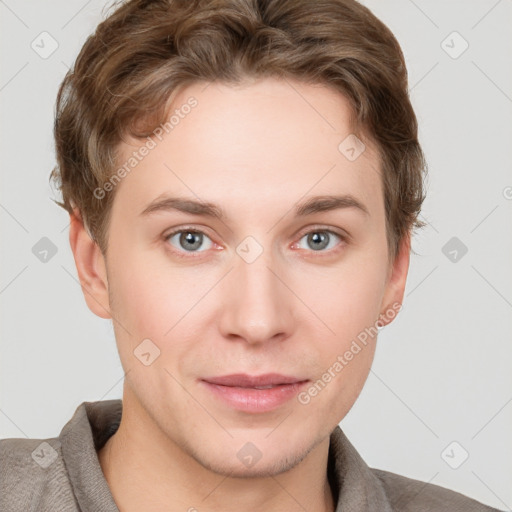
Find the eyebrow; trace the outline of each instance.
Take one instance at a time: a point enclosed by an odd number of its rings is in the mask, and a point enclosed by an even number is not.
[[[214,203],[180,197],[161,196],[153,201],[141,212],[140,216],[147,216],[156,212],[167,211],[178,211],[194,215],[211,217],[221,220],[226,220],[227,216],[223,209]],[[370,215],[367,207],[360,201],[350,194],[345,195],[326,195],[310,197],[305,201],[295,205],[295,216],[302,217],[316,213],[330,211],[337,209],[354,208],[366,215]]]

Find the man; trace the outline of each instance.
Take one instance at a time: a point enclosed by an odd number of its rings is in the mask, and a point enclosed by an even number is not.
[[[116,9],[89,38],[58,93],[55,129],[57,164],[53,177],[60,182],[64,206],[70,215],[70,242],[87,306],[98,316],[112,320],[125,377],[122,401],[84,402],[57,439],[1,441],[2,478],[6,483],[0,502],[1,510],[204,511],[290,511],[495,510],[458,493],[367,466],[338,426],[361,393],[373,360],[378,330],[393,320],[401,307],[409,264],[410,239],[423,199],[424,158],[417,138],[417,122],[407,94],[407,76],[401,49],[390,31],[364,7],[352,0],[309,1],[303,0],[129,1]]]

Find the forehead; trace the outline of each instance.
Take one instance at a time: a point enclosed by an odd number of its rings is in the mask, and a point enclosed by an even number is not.
[[[142,211],[147,202],[164,193],[194,196],[208,200],[226,202],[247,209],[261,207],[264,203],[293,204],[306,195],[327,194],[335,192],[357,195],[361,200],[376,202],[381,194],[379,162],[373,147],[365,140],[366,148],[355,160],[346,150],[358,142],[351,130],[351,110],[349,102],[342,94],[325,86],[305,84],[288,80],[265,79],[239,85],[216,83],[194,83],[175,96],[166,123],[158,127],[151,138],[155,145],[140,158],[140,148],[149,145],[147,140],[129,139],[119,147],[118,162],[120,166],[137,157],[137,162],[117,186],[115,204],[122,204]],[[355,146],[356,157],[363,146]]]

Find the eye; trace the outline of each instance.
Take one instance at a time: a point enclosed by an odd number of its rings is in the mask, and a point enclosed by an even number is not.
[[[304,238],[307,245],[309,246],[304,249],[310,249],[316,252],[320,251],[323,252],[328,252],[338,245],[335,241],[344,241],[344,237],[330,230],[315,229],[315,230],[310,231],[303,236],[297,244],[297,248],[305,248],[299,245]]]
[[[192,254],[205,252],[216,244],[203,232],[199,230],[191,228],[182,228],[172,232],[164,237],[164,240],[172,245],[176,254],[181,257],[186,257],[186,253]],[[320,252],[325,253],[336,252],[336,247],[344,245],[347,237],[328,229],[320,229],[318,228],[305,233],[292,247],[296,248],[310,250],[314,252]],[[306,248],[302,244],[302,240],[305,240]]]
[[[200,231],[189,229],[182,229],[173,232],[166,236],[165,240],[171,243],[176,249],[188,252],[204,252],[198,249],[202,247],[205,240],[210,242],[202,249],[206,250],[212,247],[212,242],[206,234]]]

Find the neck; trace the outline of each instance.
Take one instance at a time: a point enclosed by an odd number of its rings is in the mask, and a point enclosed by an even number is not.
[[[228,512],[243,510],[248,512],[264,510],[270,512],[285,510],[289,511],[334,512],[335,505],[327,476],[329,437],[322,440],[294,467],[276,475],[243,478],[226,476],[212,471],[204,466],[189,453],[186,448],[178,445],[157,427],[137,401],[125,395],[123,402],[123,412],[119,428],[98,453],[99,462],[120,512],[144,511],[151,512],[164,509],[191,512],[217,510]]]

